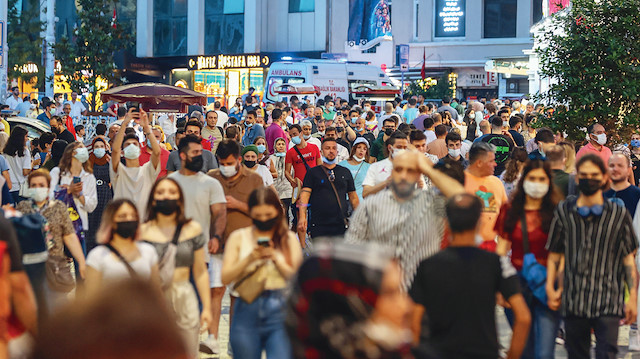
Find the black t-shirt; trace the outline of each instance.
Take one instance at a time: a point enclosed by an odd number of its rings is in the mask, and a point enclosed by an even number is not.
[[[511,134],[516,145],[516,146],[523,147],[525,146],[524,139],[524,137],[517,131],[513,130],[509,130],[510,135]]]
[[[327,169],[323,166],[317,166],[308,170],[303,181],[303,188],[309,188],[312,190],[309,202],[309,227],[312,237],[327,236],[336,236],[344,234],[346,230],[343,218],[347,216],[348,204],[347,197],[347,193],[355,191],[355,186],[351,173],[347,168],[337,165],[331,170]],[[330,174],[332,170],[335,177],[333,182],[340,197],[343,211],[343,216],[340,215],[340,208],[336,196],[329,179],[323,168]]]
[[[604,193],[604,197],[608,199],[615,198],[621,199],[624,203],[624,204],[632,219],[635,215],[638,203],[640,200],[640,188],[632,185],[627,188],[621,191],[616,192],[612,188]]]
[[[635,181],[637,186],[640,182],[640,155],[637,155],[632,152],[631,155],[632,165],[634,176]]]
[[[498,346],[495,316],[496,293],[500,292],[507,299],[520,292],[519,282],[516,271],[507,258],[473,247],[450,247],[423,261],[419,266],[409,293],[413,300],[425,308],[425,314],[422,319],[422,328],[420,338],[420,346],[432,346],[446,359],[485,358],[498,359]]]
[[[76,141],[72,133],[65,129],[64,131],[59,134],[56,135],[57,139],[66,141],[69,145],[70,144]]]
[[[495,146],[495,158],[497,165],[494,172],[494,175],[499,176],[504,170],[508,159],[511,153],[515,146],[514,142],[508,137],[504,135],[500,134],[489,134],[482,137],[481,141],[489,143]]]
[[[0,236],[0,240],[7,242],[7,251],[9,255],[11,261],[10,268],[10,272],[24,271],[24,267],[22,261],[22,256],[18,242],[16,233],[10,221],[4,217],[4,213],[0,212],[0,233],[3,233]]]

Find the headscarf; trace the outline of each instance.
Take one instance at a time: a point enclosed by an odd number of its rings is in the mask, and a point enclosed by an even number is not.
[[[391,260],[388,250],[374,245],[356,245],[336,242],[315,244],[315,253],[302,264],[295,279],[289,301],[286,323],[294,353],[294,358],[330,358],[334,359],[347,358],[359,359],[364,358],[411,358],[406,355],[410,344],[408,342],[404,351],[390,352],[377,346],[366,334],[366,325],[373,311],[379,295],[384,272]],[[372,356],[370,352],[376,352],[380,355]]]
[[[110,158],[106,153],[102,158],[100,158],[96,157],[93,152],[93,149],[91,152],[89,158],[90,164],[92,168],[95,165],[102,166],[108,163]],[[104,138],[100,137],[96,137],[92,142],[92,149],[94,148],[95,143],[98,141],[102,142],[105,144],[105,148],[108,147],[108,143]]]

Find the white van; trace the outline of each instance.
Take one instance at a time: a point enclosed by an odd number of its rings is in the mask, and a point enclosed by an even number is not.
[[[319,98],[324,98],[327,94],[333,98],[339,97],[350,100],[361,96],[356,96],[356,92],[364,85],[370,90],[386,87],[387,91],[380,91],[392,99],[394,95],[389,95],[390,91],[399,94],[399,89],[394,86],[388,76],[377,67],[364,62],[346,62],[331,60],[305,59],[297,61],[285,61],[272,63],[267,75],[264,92],[265,96],[265,102],[277,102],[283,99],[280,89],[283,84],[303,84],[315,87],[319,92]]]

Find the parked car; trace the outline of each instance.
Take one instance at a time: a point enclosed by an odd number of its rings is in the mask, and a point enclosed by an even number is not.
[[[42,133],[47,132],[51,132],[51,127],[47,124],[41,121],[35,119],[24,117],[14,116],[6,118],[12,131],[16,126],[20,126],[28,130],[28,137],[32,139],[35,138],[39,138]]]

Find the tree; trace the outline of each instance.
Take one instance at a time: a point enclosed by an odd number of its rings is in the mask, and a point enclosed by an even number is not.
[[[61,73],[70,85],[72,90],[85,90],[91,94],[89,101],[92,112],[96,108],[98,92],[106,90],[106,81],[110,84],[121,84],[123,80],[117,71],[114,61],[114,54],[131,46],[133,37],[132,30],[120,23],[114,23],[111,15],[115,4],[110,0],[75,0],[78,5],[78,27],[74,30],[72,39],[62,38],[54,47],[55,56],[61,62]]]
[[[36,77],[38,81],[35,87],[42,87],[44,83],[44,67],[41,60],[42,56],[42,45],[43,39],[40,35],[44,25],[40,20],[40,6],[39,1],[29,0],[22,0],[22,9],[18,9],[18,0],[10,0],[8,4],[8,14],[7,39],[9,51],[8,52],[8,67],[7,69],[9,78],[18,78],[26,82],[32,82]],[[38,65],[38,72],[33,72],[21,71],[20,67],[30,63]]]
[[[409,85],[405,91],[406,94],[412,95],[423,95],[424,98],[429,99],[441,99],[445,96],[451,96],[448,80],[448,74],[444,74],[440,79],[432,79],[428,78],[423,80],[421,79],[414,81]]]
[[[536,99],[555,109],[553,116],[539,116],[541,123],[558,131],[565,131],[573,140],[583,140],[585,136],[584,128],[596,121],[603,124],[613,142],[618,142],[640,123],[639,99],[640,89],[640,12],[640,0],[572,0],[572,6],[552,16],[551,23],[535,40],[542,45],[535,49],[540,59],[540,76],[551,79],[551,85],[548,91],[535,95]]]

